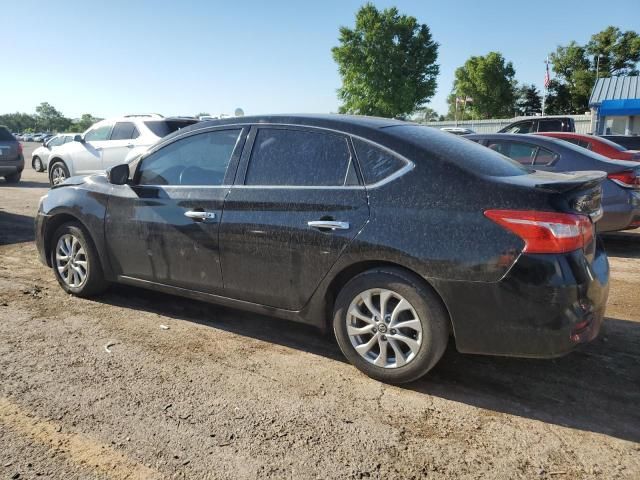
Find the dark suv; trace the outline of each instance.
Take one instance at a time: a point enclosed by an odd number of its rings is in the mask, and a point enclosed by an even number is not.
[[[40,202],[36,222],[37,245],[42,261],[52,267],[59,284],[69,293],[83,297],[100,293],[112,282],[139,286],[332,329],[346,358],[370,376],[387,382],[406,382],[425,374],[442,356],[451,333],[460,352],[553,358],[598,335],[608,293],[608,260],[595,238],[593,221],[600,213],[601,173],[561,174],[534,171],[475,143],[435,129],[393,120],[331,115],[246,117],[198,123],[166,137],[133,164],[115,166],[104,174],[72,178],[53,188]]]
[[[22,146],[13,135],[6,127],[0,126],[0,177],[4,176],[7,183],[14,183],[19,182],[24,166],[24,160]]]
[[[514,122],[501,129],[498,133],[519,133],[523,134],[541,132],[575,132],[575,124],[573,118],[567,117],[532,117],[527,119]]]

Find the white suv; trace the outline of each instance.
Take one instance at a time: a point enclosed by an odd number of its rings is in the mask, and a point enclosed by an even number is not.
[[[100,121],[92,126],[82,135],[76,136],[74,141],[61,146],[52,151],[49,160],[48,170],[51,185],[57,185],[71,176],[92,174],[103,171],[112,166],[123,163],[136,157],[161,138],[177,130],[197,122],[194,118],[166,117],[156,114],[147,115],[130,115]]]

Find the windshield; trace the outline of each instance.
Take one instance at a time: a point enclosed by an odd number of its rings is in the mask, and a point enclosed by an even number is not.
[[[197,122],[196,120],[191,120],[185,119],[175,120],[165,119],[167,120],[149,121],[145,121],[144,123],[155,135],[159,137],[163,137],[180,129],[184,128]]]
[[[512,160],[470,140],[428,127],[416,125],[402,125],[400,126],[386,127],[385,130],[394,135],[422,148],[426,152],[431,153],[441,159],[454,164],[471,173],[498,177],[530,174],[532,170]]]

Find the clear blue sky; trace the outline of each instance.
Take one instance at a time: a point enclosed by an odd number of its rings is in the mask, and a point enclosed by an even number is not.
[[[128,113],[157,112],[165,114],[230,113],[239,105],[248,114],[296,112],[326,112],[338,110],[336,91],[341,81],[329,50],[337,43],[339,25],[353,26],[355,11],[365,2],[348,0],[284,1],[111,0],[107,2],[81,1],[22,1],[0,0],[0,39],[3,49],[0,59],[0,114],[17,111],[33,112],[37,104],[46,100],[71,118],[87,112],[103,117]],[[518,81],[542,85],[544,73],[544,57],[558,45],[574,40],[585,43],[591,35],[611,24],[626,29],[640,30],[640,0],[617,0],[613,1],[577,0],[527,2],[452,0],[374,1],[378,7],[395,6],[430,26],[435,40],[440,44],[438,90],[430,105],[442,114],[446,111],[446,97],[451,89],[454,70],[470,56],[499,50],[514,64]]]

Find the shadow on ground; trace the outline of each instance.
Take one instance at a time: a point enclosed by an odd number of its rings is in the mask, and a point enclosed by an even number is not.
[[[6,212],[0,208],[0,245],[6,245],[24,242],[32,241],[35,239],[34,228],[34,217],[22,215]]]
[[[635,258],[640,258],[640,233],[621,233],[605,235],[601,237],[608,255],[612,257]]]
[[[17,183],[8,183],[0,176],[0,188],[4,189],[7,188],[49,188],[49,183],[45,173],[43,181],[21,181]]]
[[[539,360],[504,358],[458,354],[452,339],[443,360],[426,377],[403,388],[482,408],[582,430],[601,433],[640,443],[640,365],[640,323],[607,318],[600,338],[565,357],[554,360]],[[225,330],[241,335],[321,355],[337,361],[345,361],[335,342],[312,327],[254,314],[250,314],[131,287],[116,286],[98,300],[108,304],[156,313]],[[353,375],[360,375],[354,368]]]

